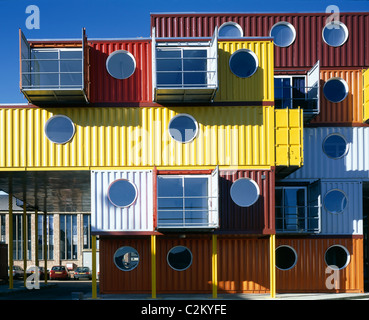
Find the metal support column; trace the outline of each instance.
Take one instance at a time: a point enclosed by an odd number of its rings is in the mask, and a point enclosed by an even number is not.
[[[12,183],[12,179],[10,176],[9,181],[9,187],[8,204],[9,218],[8,222],[9,228],[8,236],[9,236],[8,240],[9,258],[9,289],[13,289],[13,204]]]
[[[151,235],[151,278],[152,286],[151,284],[152,294],[152,298],[155,299],[156,299],[156,235]]]
[[[45,209],[44,216],[43,231],[44,249],[44,281],[46,285],[48,276],[47,271],[47,256],[48,252],[47,241],[48,240],[47,235],[47,213]],[[46,209],[46,206],[45,207]]]
[[[276,296],[276,268],[275,249],[275,235],[273,234],[271,235],[270,236],[270,294],[271,298],[275,298]]]
[[[38,211],[39,210],[35,209],[35,225],[34,223],[35,229],[35,266],[38,267],[39,267],[38,250]]]
[[[217,269],[217,235],[213,234],[212,237],[212,294],[213,298],[217,298],[217,288],[218,284]]]
[[[97,299],[97,279],[96,256],[96,235],[92,235],[92,299]]]
[[[23,204],[23,210],[22,227],[23,247],[23,266],[24,274],[23,278],[24,282],[24,286],[26,287],[27,275],[26,271],[27,269],[27,215],[26,200],[24,197]]]

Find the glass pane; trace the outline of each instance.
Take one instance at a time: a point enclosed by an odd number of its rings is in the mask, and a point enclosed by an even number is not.
[[[344,100],[348,94],[348,88],[347,84],[343,79],[337,78],[332,78],[327,81],[324,85],[323,90],[325,97],[330,101],[335,103],[340,102]]]
[[[60,71],[63,72],[82,72],[82,51],[60,51]]]
[[[345,195],[342,191],[338,190],[332,190],[327,193],[324,198],[324,205],[327,210],[332,213],[342,213],[344,210],[347,204],[347,199]]]
[[[246,49],[240,49],[232,54],[232,55],[229,62],[231,71],[237,76],[241,78],[246,78],[251,76],[256,72],[258,67],[258,63],[256,55],[251,51]]]
[[[304,108],[306,107],[305,98],[306,98],[305,89],[305,78],[303,77],[293,77],[292,80],[293,84],[292,85],[292,91],[293,103],[292,107],[295,108],[299,107]]]
[[[226,25],[222,25],[219,29],[219,37],[232,37],[237,38],[242,37],[242,33],[240,29],[235,25],[233,24],[228,24]]]
[[[292,94],[291,79],[289,78],[276,78],[274,79],[275,91],[275,99],[276,107],[279,108],[291,108],[292,106]]]
[[[48,139],[52,142],[62,144],[68,142],[73,137],[75,129],[73,122],[69,118],[65,116],[61,116],[57,115],[49,119],[45,125],[45,133]]]
[[[59,70],[58,51],[38,51],[32,50],[31,55],[31,71],[32,72],[31,79],[32,85],[37,86],[48,87],[46,86],[55,87],[59,87]]]
[[[349,261],[349,256],[344,248],[340,246],[332,246],[326,251],[325,256],[325,263],[333,269],[342,269],[347,266],[347,265]]]
[[[341,136],[336,134],[332,134],[325,139],[323,143],[323,150],[326,154],[328,156],[335,159],[339,158],[345,155],[346,154],[347,146],[345,139]]]
[[[347,30],[342,23],[338,22],[340,23],[331,23],[325,26],[323,30],[323,37],[325,42],[329,45],[335,47],[340,46],[346,42],[348,36],[348,32]]]
[[[106,65],[107,70],[109,74],[113,77],[117,79],[126,79],[130,77],[134,72],[136,67],[136,63],[134,58],[132,54],[124,50],[118,50],[110,54],[107,60]]]
[[[126,247],[122,247],[117,250],[114,255],[114,262],[117,267],[118,268],[123,271],[130,271],[137,267],[139,263],[139,255],[137,251],[133,248],[128,246]]]
[[[282,270],[288,270],[292,268],[296,263],[297,261],[297,257],[293,249],[287,246],[281,246],[276,249],[276,267]]]
[[[110,185],[108,192],[108,195],[110,202],[114,205],[118,207],[126,207],[131,205],[135,200],[137,196],[137,191],[135,187],[130,181],[124,179],[120,179],[115,181]]]
[[[257,200],[259,196],[259,188],[255,181],[251,179],[245,178],[241,178],[232,183],[230,194],[233,201],[239,206],[244,207],[248,207],[254,204]]]
[[[161,177],[159,176],[157,180],[158,186],[158,197],[171,197],[175,196],[178,197],[182,197],[183,195],[182,178],[169,178]]]
[[[168,252],[167,261],[170,267],[178,271],[183,271],[190,267],[192,263],[192,254],[189,249],[183,246],[178,246],[173,248]]]
[[[177,141],[180,142],[188,142],[190,141],[196,136],[197,132],[197,124],[195,120],[193,118],[186,115],[179,115],[174,117],[173,117],[169,125],[169,132],[172,138]]]
[[[274,43],[278,46],[282,47],[286,47],[292,44],[295,38],[295,32],[292,25],[285,23],[279,23],[275,25],[274,25],[271,30],[271,35],[274,39]]]

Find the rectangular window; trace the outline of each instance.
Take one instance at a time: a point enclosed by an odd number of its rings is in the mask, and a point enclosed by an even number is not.
[[[157,180],[158,222],[158,228],[213,228],[218,227],[218,177],[216,173],[212,175],[178,175],[174,176],[166,175],[159,175]]]
[[[54,258],[54,236],[53,215],[47,215],[46,233],[47,245],[47,259],[49,260],[53,260]],[[38,230],[38,259],[42,260],[43,258],[44,260],[44,251],[45,253],[44,246],[45,242],[44,241],[44,219],[45,221],[44,215],[38,215],[38,224],[37,222]]]
[[[22,69],[22,84],[24,89],[51,89],[82,88],[83,76],[82,72],[83,68],[83,64],[82,49],[31,49],[30,55],[30,59],[23,59],[24,65]]]
[[[5,221],[6,215],[4,214],[0,214],[0,242],[7,242],[6,239],[6,219]]]
[[[89,214],[84,214],[83,217],[83,249],[90,249],[92,248],[91,244],[92,240],[91,231],[91,215]]]
[[[30,233],[31,227],[31,215],[27,213],[26,220],[26,225],[24,225],[23,220],[23,214],[13,214],[13,260],[23,260],[23,248],[24,244],[23,235],[23,228],[26,227],[26,255],[28,260],[31,260],[31,231]]]
[[[295,76],[290,76],[282,77],[278,76],[274,78],[275,96],[275,104],[276,108],[299,108],[297,107],[305,108],[307,101],[305,81],[305,77]]]
[[[73,260],[77,259],[77,216],[70,214],[61,214],[60,217],[60,255],[61,259],[66,260]]]

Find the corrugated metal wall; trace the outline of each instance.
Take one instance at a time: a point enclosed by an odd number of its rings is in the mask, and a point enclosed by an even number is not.
[[[193,166],[274,166],[274,107],[249,107],[180,107],[166,108],[162,107],[144,108],[67,108],[43,109],[32,108],[28,109],[0,109],[0,121],[2,133],[0,137],[0,168],[52,168],[69,169],[96,167],[151,166],[178,166],[182,167]],[[76,124],[76,132],[71,142],[64,145],[57,145],[50,142],[44,134],[44,124],[54,114],[65,114]],[[170,119],[178,113],[186,113],[192,115],[199,124],[199,134],[193,142],[184,144],[179,143],[170,138],[167,130]]]
[[[91,225],[92,231],[96,233],[107,232],[142,231],[153,231],[153,172],[148,170],[146,171],[138,171],[91,171]],[[137,189],[137,199],[131,206],[124,208],[119,208],[113,205],[109,200],[107,194],[110,183],[118,179],[126,179],[134,184]]]
[[[118,40],[100,41],[95,40],[90,42],[90,79],[91,83],[90,88],[90,103],[114,103],[131,102],[135,103],[142,102],[152,102],[152,82],[151,71],[152,67],[151,56],[151,40],[132,40],[120,41]],[[109,55],[116,50],[125,50],[129,52],[135,57],[136,63],[136,69],[133,75],[127,79],[115,79],[106,71],[106,61]]]
[[[369,120],[369,71],[367,70],[366,69],[363,73],[363,120],[364,122],[368,120]]]
[[[330,179],[362,178],[367,179],[369,170],[369,157],[367,145],[369,145],[369,127],[320,127],[318,128],[304,128],[304,166],[288,176],[286,179]],[[344,136],[349,145],[347,155],[339,159],[334,159],[330,158],[323,152],[322,143],[327,136],[333,133],[337,133]]]
[[[222,237],[218,236],[218,293],[264,293],[268,292],[270,287],[269,274],[269,238],[248,238],[228,237]]]
[[[322,211],[321,220],[321,235],[327,234],[334,235],[363,235],[363,193],[361,180],[357,181],[353,180],[346,180],[342,181],[334,180],[330,180],[326,181],[321,181]],[[324,205],[324,198],[327,192],[334,189],[337,189],[343,192],[347,198],[347,205],[342,213],[331,213],[327,211]]]
[[[331,245],[342,245],[350,252],[350,262],[347,267],[339,271],[340,288],[337,292],[363,292],[363,238],[347,238],[309,238],[305,239],[293,238],[276,238],[276,248],[281,245],[287,245],[293,248],[297,254],[297,263],[292,269],[284,270],[276,269],[276,274],[277,292],[336,292],[334,289],[327,289],[326,285],[327,277],[332,274],[331,270],[326,273],[327,266],[324,259],[325,252]]]
[[[339,20],[345,24],[350,32],[347,42],[339,47],[330,47],[322,40],[322,30],[330,14],[320,13],[314,13],[242,14],[238,13],[230,14],[213,13],[209,14],[195,14],[191,13],[185,14],[151,14],[151,26],[156,28],[157,37],[197,37],[201,36],[210,37],[214,31],[215,26],[221,26],[224,22],[233,21],[239,24],[243,30],[246,37],[268,36],[272,26],[279,21],[287,21],[294,26],[297,34],[295,42],[287,48],[275,47],[275,67],[279,68],[286,67],[290,68],[303,67],[312,67],[319,59],[322,67],[340,66],[361,67],[369,66],[369,53],[362,44],[369,42],[369,14],[365,12],[361,13],[351,13],[339,12]]]
[[[274,220],[275,206],[274,197],[275,175],[274,170],[220,170],[220,233],[232,232],[255,234],[269,234],[275,231]],[[230,196],[230,189],[233,182],[240,178],[251,178],[258,184],[260,191],[260,196],[256,203],[249,207],[240,207],[234,203]]]
[[[361,124],[363,121],[363,96],[362,92],[363,88],[362,69],[358,70],[321,70],[320,75],[320,113],[309,122],[314,125],[327,124],[331,125],[335,123],[342,125]],[[329,79],[334,77],[339,77],[345,80],[348,85],[349,89],[348,95],[342,102],[334,103],[325,98],[323,91],[324,83]]]
[[[219,41],[218,45],[219,49],[218,54],[218,73],[219,89],[216,94],[215,101],[274,101],[274,68],[273,45],[272,41],[268,40],[253,41],[247,40],[245,41]],[[229,60],[232,54],[239,49],[248,49],[254,52],[258,58],[259,64],[257,72],[248,78],[240,78],[233,74],[229,67]]]
[[[151,293],[151,260],[150,237],[142,238],[137,237],[133,238],[124,238],[116,237],[108,238],[102,237],[99,242],[100,266],[100,274],[99,291],[103,294],[126,293]],[[137,267],[130,271],[120,271],[115,265],[113,259],[115,251],[123,246],[130,246],[137,250],[139,257],[139,262]]]
[[[157,275],[157,293],[171,293],[175,292],[182,293],[211,293],[212,287],[212,262],[211,258],[212,252],[212,243],[210,235],[202,236],[191,236],[191,235],[181,239],[177,236],[169,237],[157,237],[157,254],[156,259],[157,265],[156,269]],[[176,246],[185,246],[192,252],[192,263],[190,267],[183,271],[177,271],[171,268],[167,262],[167,255],[170,249]]]

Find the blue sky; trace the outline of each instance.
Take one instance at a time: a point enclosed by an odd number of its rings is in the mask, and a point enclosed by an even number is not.
[[[325,12],[328,5],[337,5],[341,12],[369,11],[369,1],[354,0],[348,1],[303,0],[299,1],[285,0],[250,1],[246,0],[214,0],[210,1],[200,0],[132,0],[65,0],[61,1],[51,0],[0,0],[0,104],[21,103],[28,102],[19,91],[19,48],[18,31],[20,27],[28,39],[52,39],[81,38],[81,30],[85,26],[88,38],[125,38],[150,37],[150,13],[169,12],[242,12],[246,13],[257,12]],[[40,29],[27,29],[26,24],[27,15],[26,8],[30,5],[36,5],[40,12]]]

